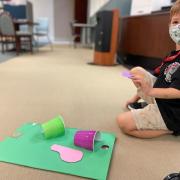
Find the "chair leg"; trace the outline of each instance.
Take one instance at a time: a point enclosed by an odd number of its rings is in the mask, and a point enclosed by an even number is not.
[[[77,46],[76,41],[76,36],[73,40],[73,46],[76,50]]]
[[[36,51],[39,52],[38,44],[37,39],[37,37],[35,36],[33,36],[33,43],[34,41],[33,46],[34,46]]]
[[[2,41],[2,53],[4,54],[6,50],[5,48],[6,46],[7,41],[6,43],[6,38],[3,38]]]
[[[8,51],[8,42],[5,43],[6,47],[6,51]]]
[[[76,50],[77,47],[76,42],[74,42],[73,45],[73,46]]]
[[[40,37],[36,36],[36,42],[37,50],[39,53],[39,38]]]
[[[30,36],[29,39],[30,43],[29,41],[30,45],[30,50],[33,55],[33,49],[32,40],[32,36]]]
[[[47,37],[48,41],[51,47],[51,51],[53,51],[53,45],[48,35]]]
[[[1,48],[2,46],[2,51],[3,55],[5,52],[4,47],[4,43],[3,40],[1,46],[2,44]]]
[[[21,44],[20,41],[20,37],[16,37],[16,55],[19,55],[20,48]]]

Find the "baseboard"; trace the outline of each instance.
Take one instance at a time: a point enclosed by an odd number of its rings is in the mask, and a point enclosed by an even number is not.
[[[62,45],[72,45],[74,44],[70,41],[63,41],[59,40],[55,40],[54,39],[53,44]]]

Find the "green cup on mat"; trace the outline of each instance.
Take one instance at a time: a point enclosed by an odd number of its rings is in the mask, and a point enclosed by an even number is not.
[[[54,138],[60,136],[64,135],[65,133],[65,127],[63,118],[60,116],[57,117],[52,119],[47,122],[46,122],[41,125],[43,132],[44,135],[46,139]]]

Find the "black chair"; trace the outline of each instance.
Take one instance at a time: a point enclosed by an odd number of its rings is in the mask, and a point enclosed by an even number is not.
[[[76,48],[77,46],[77,42],[78,42],[80,38],[80,33],[79,35],[76,31],[76,27],[73,25],[78,22],[77,21],[74,21],[70,22],[71,33],[72,37],[73,47]]]
[[[14,44],[15,46],[17,56],[18,55],[22,46],[22,45],[26,44],[25,45],[29,44],[30,51],[33,53],[32,41],[33,37],[32,33],[30,32],[25,32],[17,31],[15,30],[15,26],[13,22],[13,20],[9,13],[5,12],[4,11],[1,15],[0,13],[0,26],[1,36],[2,50],[4,53],[4,46],[5,44],[6,46],[6,50],[8,46],[7,45],[9,44]]]

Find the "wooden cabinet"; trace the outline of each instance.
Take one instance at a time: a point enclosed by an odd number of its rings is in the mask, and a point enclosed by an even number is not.
[[[169,28],[169,12],[165,12],[163,13],[159,13],[147,15],[123,17],[122,19],[121,26],[121,35],[119,43],[119,48],[118,50],[120,54],[127,55],[143,57],[145,62],[145,58],[150,59],[160,59],[167,55],[171,50],[175,49],[175,45],[171,39],[170,39],[168,30]]]

